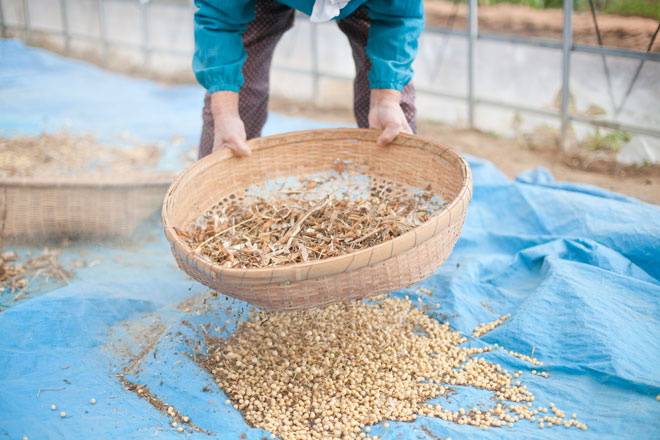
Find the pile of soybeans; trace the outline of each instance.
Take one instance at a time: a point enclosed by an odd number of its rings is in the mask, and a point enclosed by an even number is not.
[[[206,356],[200,360],[229,398],[226,403],[241,411],[247,423],[254,427],[261,428],[284,440],[378,438],[369,434],[372,425],[388,421],[414,421],[418,416],[435,417],[463,425],[468,424],[485,428],[510,426],[522,420],[537,423],[539,427],[587,428],[573,415],[569,418],[552,404],[547,407],[534,407],[532,393],[517,379],[523,371],[510,372],[478,356],[494,348],[470,348],[463,345],[468,339],[414,305],[405,297],[366,302],[360,301],[340,303],[314,309],[295,312],[253,312],[229,339],[208,337]],[[440,397],[450,397],[455,386],[470,386],[492,392],[494,403],[488,407],[451,410],[429,400]]]

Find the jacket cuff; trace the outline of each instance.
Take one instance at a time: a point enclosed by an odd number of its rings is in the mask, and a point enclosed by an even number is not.
[[[238,93],[241,87],[235,84],[223,83],[218,83],[220,84],[215,84],[207,88],[209,94],[220,91],[230,91]]]
[[[242,69],[243,60],[231,64],[217,67],[200,68],[200,63],[193,62],[193,69],[198,82],[210,93],[218,91],[231,91],[238,92],[244,81],[241,69]]]
[[[402,92],[403,88],[406,85],[399,82],[394,81],[382,80],[377,80],[373,81],[370,81],[370,89],[393,89]]]

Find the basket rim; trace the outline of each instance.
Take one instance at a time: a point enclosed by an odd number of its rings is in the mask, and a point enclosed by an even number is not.
[[[222,161],[237,157],[228,149],[213,153],[196,162],[179,174],[168,190],[164,199],[162,214],[162,221],[166,236],[174,251],[178,251],[183,256],[192,259],[192,265],[199,270],[204,267],[219,277],[240,280],[241,285],[246,279],[246,274],[251,274],[250,279],[279,278],[275,275],[293,274],[305,269],[308,276],[313,266],[335,266],[339,268],[323,276],[330,276],[345,272],[356,258],[387,247],[393,249],[388,257],[373,263],[369,262],[366,267],[389,259],[405,251],[393,252],[396,243],[401,243],[414,237],[414,247],[438,234],[437,224],[446,217],[452,218],[452,211],[461,203],[463,214],[467,208],[466,197],[471,200],[472,192],[472,176],[470,168],[465,158],[449,147],[437,141],[421,136],[400,133],[395,139],[410,139],[442,147],[447,152],[454,157],[463,174],[461,189],[443,210],[433,215],[425,222],[399,236],[376,245],[361,249],[354,252],[323,259],[279,266],[272,266],[260,268],[228,268],[207,260],[190,248],[176,232],[169,222],[171,206],[169,202],[184,177],[192,174],[207,162],[214,161]],[[334,128],[329,129],[301,130],[270,136],[251,139],[247,142],[253,152],[278,147],[279,143],[272,145],[268,142],[264,145],[259,144],[265,139],[275,141],[281,138],[295,137],[305,134],[315,133],[322,134],[345,134],[346,140],[354,139],[349,135],[369,136],[375,140],[382,130],[353,128]],[[418,241],[417,234],[421,229],[430,227],[435,223],[434,232],[426,240]],[[306,142],[310,139],[292,140],[289,144]],[[348,263],[343,269],[334,263],[344,261]],[[404,143],[396,146],[403,147],[410,147]],[[311,279],[316,278],[307,276],[301,279]],[[350,270],[360,269],[357,267]]]
[[[51,188],[55,187],[89,187],[93,188],[106,187],[141,187],[171,185],[178,175],[176,171],[150,171],[133,174],[114,174],[104,173],[94,174],[90,173],[75,175],[54,175],[30,177],[0,177],[0,186],[11,187],[47,187]]]

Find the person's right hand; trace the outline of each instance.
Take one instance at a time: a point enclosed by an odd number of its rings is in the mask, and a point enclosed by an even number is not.
[[[370,102],[370,108],[368,116],[369,128],[378,129],[383,130],[377,141],[377,146],[384,146],[392,142],[399,133],[404,133],[413,134],[412,130],[400,105],[401,95],[399,91],[392,89],[371,89]]]
[[[211,106],[214,122],[214,133],[213,152],[219,151],[225,147],[230,148],[237,156],[248,156],[252,154],[250,149],[246,143],[246,134],[243,122],[240,118],[238,110],[238,93],[229,91],[219,91],[211,94]]]

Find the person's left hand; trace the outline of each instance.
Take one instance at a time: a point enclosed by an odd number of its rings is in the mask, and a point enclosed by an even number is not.
[[[368,119],[370,128],[383,130],[377,141],[377,146],[384,146],[392,142],[399,133],[406,133],[413,134],[411,129],[400,105],[401,95],[399,91],[391,89],[371,89],[370,108]]]

